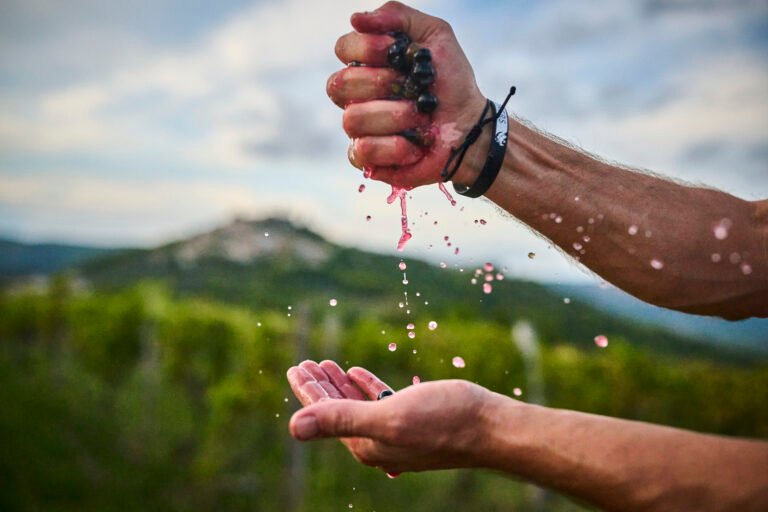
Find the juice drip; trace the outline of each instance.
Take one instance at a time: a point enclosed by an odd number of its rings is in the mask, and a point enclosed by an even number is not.
[[[392,185],[392,191],[390,195],[387,199],[387,204],[391,204],[399,197],[401,209],[401,236],[397,245],[397,250],[402,252],[407,242],[413,237],[408,227],[408,223],[406,201],[406,196],[407,190],[404,188],[399,188]]]
[[[444,194],[451,204],[451,206],[456,206],[457,203],[445,186],[444,183],[440,182],[439,181],[438,186],[441,192]]]

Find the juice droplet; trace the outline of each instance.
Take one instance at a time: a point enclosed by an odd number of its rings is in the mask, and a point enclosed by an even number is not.
[[[407,279],[403,279],[402,282],[403,285],[405,285],[409,284],[409,281]]]
[[[594,342],[598,347],[602,348],[606,348],[608,345],[608,338],[604,335],[599,335],[594,338]]]
[[[430,330],[434,330],[436,329],[438,325],[436,321],[430,321],[428,324],[429,331]]]
[[[536,255],[534,252],[529,252],[527,256],[528,256],[528,258],[532,260],[533,259],[537,256]]]
[[[459,356],[457,356],[452,358],[452,365],[457,368],[465,368],[466,364],[463,358]]]
[[[494,270],[494,266],[490,263],[488,262],[484,264],[484,268],[485,272],[491,272]]]
[[[444,262],[440,262],[439,266],[440,266],[441,269],[443,269],[447,268],[447,264]]]
[[[408,332],[408,336],[410,339],[414,339],[416,337],[416,333],[414,331],[410,331]]]
[[[267,232],[265,232],[264,235],[265,237],[269,237],[269,233]]]
[[[748,275],[752,273],[752,269],[750,265],[746,263],[745,263],[741,265],[742,274],[743,273],[744,275]]]
[[[479,222],[481,225],[486,225],[487,223],[487,221],[483,219],[480,219]]]
[[[472,285],[473,285],[477,284],[477,280],[476,278],[472,278],[470,281]]]
[[[420,384],[421,380],[419,376],[413,376],[412,380],[412,384],[415,385]]]
[[[736,264],[740,262],[741,260],[741,256],[738,252],[734,252],[729,255],[729,260],[732,264]]]
[[[484,280],[487,282],[492,282],[494,279],[494,275],[491,273],[489,273],[484,276]]]
[[[517,397],[521,396],[523,393],[521,389],[522,388],[516,387],[513,390],[513,395]]]
[[[628,234],[632,236],[636,235],[638,232],[638,226],[634,225],[631,225],[628,229]]]
[[[406,270],[407,266],[405,262],[401,261],[398,266],[399,270],[404,271]]]
[[[714,235],[716,239],[721,240],[725,240],[728,236],[728,232],[732,224],[731,220],[727,218],[723,218],[714,225],[713,230]]]
[[[366,217],[366,221],[370,221],[372,218],[372,216],[371,215],[367,215]]]
[[[496,276],[496,280],[500,281],[504,280],[505,276],[501,273],[497,273]]]
[[[397,250],[402,252],[407,242],[413,237],[408,227],[406,198],[407,190],[403,188],[392,186],[392,191],[390,195],[387,199],[387,204],[392,204],[395,199],[399,198],[401,210],[401,236],[397,245]]]
[[[390,473],[386,473],[388,478],[393,479],[397,478],[397,477],[401,474],[397,472],[394,472]]]
[[[363,175],[365,179],[370,179],[372,175],[373,171],[374,170],[370,167],[364,167]]]
[[[484,283],[483,286],[483,292],[486,294],[491,294],[493,289],[492,285],[489,283]]]
[[[571,299],[567,297],[566,297],[562,299],[565,304],[569,304],[571,303]]]
[[[664,263],[660,260],[653,258],[650,262],[651,267],[657,270],[661,270],[664,266]]]
[[[456,206],[457,203],[445,186],[441,181],[438,185],[438,186],[440,190],[446,197],[449,201],[451,205],[452,206]]]
[[[717,263],[721,261],[721,255],[718,253],[713,253],[711,256],[711,260],[713,263]]]
[[[330,299],[329,304],[331,307],[335,307],[338,303],[337,299],[333,298],[334,299]]]
[[[407,329],[408,330],[412,330],[416,327],[415,326],[413,323],[409,323],[409,325],[408,323],[406,327]]]
[[[360,184],[358,188],[358,192],[360,193],[364,192],[366,188],[365,184]]]
[[[446,242],[448,241],[450,237],[446,235],[446,236],[443,237]]]
[[[579,243],[578,242],[574,242],[573,244],[573,248],[577,251],[579,251],[581,250],[583,246]]]
[[[555,218],[555,222],[559,224],[560,223],[562,223],[562,219],[563,220],[561,216],[558,216]]]
[[[393,352],[397,350],[397,344],[393,342],[388,344],[388,350],[391,352]]]
[[[458,247],[456,247],[454,251],[454,255],[458,255],[460,251],[460,248]]]

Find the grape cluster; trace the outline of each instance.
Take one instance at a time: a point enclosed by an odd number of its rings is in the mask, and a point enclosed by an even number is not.
[[[401,83],[395,83],[392,88],[394,94],[411,100],[415,100],[418,111],[424,113],[431,113],[438,107],[438,101],[435,95],[431,94],[428,90],[435,80],[435,72],[432,62],[432,56],[430,50],[411,42],[407,34],[400,32],[391,34],[395,40],[388,50],[388,63],[394,69],[406,75],[405,81]]]

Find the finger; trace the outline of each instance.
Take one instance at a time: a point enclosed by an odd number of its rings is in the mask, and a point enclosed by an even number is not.
[[[340,70],[330,76],[327,83],[326,92],[333,102],[342,108],[353,102],[360,102],[378,99],[384,99],[394,96],[393,84],[402,82],[402,78],[397,71],[389,68],[369,67],[349,67]]]
[[[358,32],[366,33],[406,32],[413,40],[422,40],[441,23],[446,23],[441,20],[428,15],[398,2],[388,2],[373,12],[356,13],[351,16],[351,24]]]
[[[300,367],[292,367],[287,371],[287,376],[291,389],[302,404],[302,405],[307,406],[330,398],[328,394],[311,375]]]
[[[424,159],[407,168],[395,166],[370,167],[371,172],[370,178],[377,181],[382,181],[397,187],[410,189],[425,185],[442,181],[439,176],[440,170],[435,168],[433,163]]]
[[[328,377],[328,376],[316,362],[308,360],[301,363],[299,367],[309,373],[326,392],[330,398],[339,399],[344,398],[342,394],[333,384]]]
[[[328,376],[330,380],[341,393],[344,398],[359,400],[364,400],[365,397],[358,387],[353,383],[342,369],[334,361],[326,360],[320,363],[319,365]]]
[[[301,440],[330,437],[375,437],[381,433],[384,422],[381,404],[364,401],[343,399],[345,400],[329,400],[314,404],[301,410],[294,414],[289,423],[289,427],[292,437]]]
[[[353,367],[348,370],[347,375],[371,400],[376,400],[381,392],[385,390],[389,390],[392,391],[392,389],[371,372],[361,367]]]
[[[393,135],[415,127],[426,127],[429,123],[429,116],[418,112],[414,102],[405,100],[400,101],[382,100],[375,100],[361,103],[350,104],[345,108],[343,116],[343,126],[346,133],[351,137],[359,137],[385,135]]]
[[[378,137],[366,137],[353,139],[351,149],[349,153],[350,161],[357,168],[369,167],[386,167],[412,165],[419,161],[423,156],[423,151],[400,136],[380,136]]]
[[[371,66],[379,66],[384,67],[388,66],[387,54],[390,45],[394,42],[394,38],[385,34],[363,34],[356,32],[352,32],[343,36],[338,39],[335,47],[335,52],[338,58],[345,64],[355,61]]]

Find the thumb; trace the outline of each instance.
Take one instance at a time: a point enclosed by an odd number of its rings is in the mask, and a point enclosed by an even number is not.
[[[372,437],[377,433],[380,420],[381,413],[377,403],[357,400],[341,399],[333,399],[320,402],[304,408],[295,413],[288,424],[292,436],[299,440],[308,440],[316,438],[333,437]]]
[[[435,28],[435,24],[440,20],[396,1],[389,1],[376,10],[371,12],[357,13],[352,15],[351,22],[354,29],[362,33],[372,33],[405,32],[415,41],[423,40],[430,30]]]

